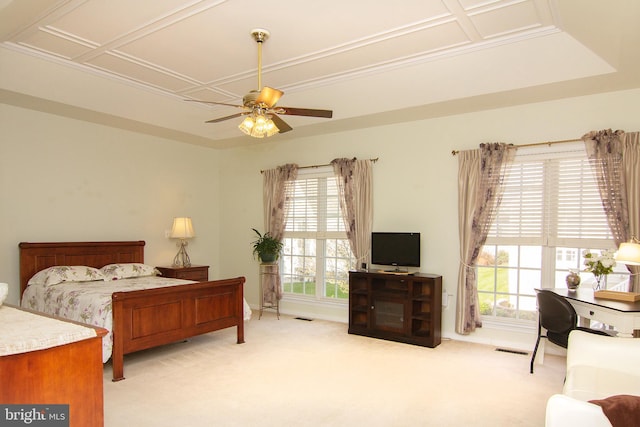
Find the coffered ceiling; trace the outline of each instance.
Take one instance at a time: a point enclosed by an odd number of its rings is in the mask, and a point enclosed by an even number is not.
[[[569,96],[640,87],[639,21],[640,2],[627,0],[405,0],[381,2],[366,0],[271,0],[0,0],[0,102],[217,148],[282,141],[286,139]],[[188,99],[241,104],[243,95],[257,87],[257,46],[250,34],[253,28],[267,28],[272,35],[263,45],[262,84],[285,91],[278,105],[334,110],[333,119],[283,116],[295,130],[263,140],[243,136],[237,128],[241,118],[209,125],[204,121],[240,112],[234,107],[184,102]]]

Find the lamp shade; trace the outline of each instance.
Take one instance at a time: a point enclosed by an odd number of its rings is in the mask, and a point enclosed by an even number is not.
[[[272,120],[270,115],[266,115],[262,111],[258,109],[244,119],[238,127],[244,134],[257,138],[269,137],[279,133],[279,129]]]
[[[172,238],[187,239],[195,237],[195,235],[192,223],[191,218],[187,217],[177,217],[173,219],[173,224],[170,236]]]
[[[640,265],[640,244],[634,238],[629,242],[621,243],[615,259],[618,262],[629,265]]]

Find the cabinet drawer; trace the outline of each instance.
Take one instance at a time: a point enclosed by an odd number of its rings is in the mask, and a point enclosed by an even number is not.
[[[208,272],[201,270],[192,270],[190,271],[180,271],[176,273],[176,278],[188,280],[201,281],[208,281]]]
[[[180,279],[196,281],[208,281],[208,266],[193,266],[188,267],[156,267],[161,273],[163,277]]]

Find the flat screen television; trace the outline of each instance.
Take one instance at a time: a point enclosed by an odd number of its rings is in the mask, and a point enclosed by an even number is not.
[[[402,232],[373,232],[371,236],[371,264],[394,266],[399,267],[420,267],[420,233]]]

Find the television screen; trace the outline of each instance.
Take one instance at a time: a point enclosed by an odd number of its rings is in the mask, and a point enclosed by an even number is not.
[[[379,265],[387,265],[409,267],[420,267],[420,233],[396,232],[373,232],[371,237],[371,263]]]

